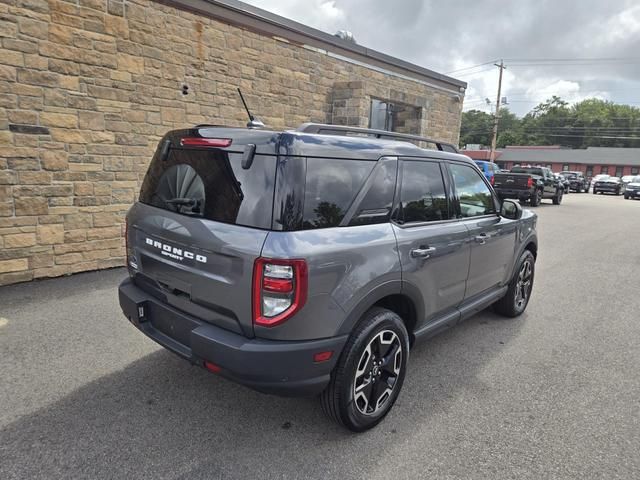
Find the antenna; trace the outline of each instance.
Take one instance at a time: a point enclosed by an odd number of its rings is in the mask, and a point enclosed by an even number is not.
[[[247,128],[264,128],[265,126],[263,122],[252,115],[250,111],[244,98],[240,88],[238,86],[237,90],[250,120],[247,124]]]

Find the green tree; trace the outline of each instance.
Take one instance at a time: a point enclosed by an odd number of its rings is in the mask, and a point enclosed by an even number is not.
[[[493,124],[493,116],[485,112],[478,110],[471,110],[463,113],[462,114],[460,140],[460,145],[463,146],[467,144],[477,144],[486,145],[490,144],[491,135]]]

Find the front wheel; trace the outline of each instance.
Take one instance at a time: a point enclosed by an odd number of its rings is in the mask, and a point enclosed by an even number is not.
[[[630,198],[628,194],[625,193],[624,195],[624,199],[629,199]]]
[[[517,270],[504,297],[494,303],[493,307],[496,312],[507,317],[515,317],[521,315],[525,310],[527,306],[532,292],[535,270],[535,257],[529,250],[525,250],[519,258]]]
[[[556,195],[552,198],[552,201],[554,205],[559,205],[561,204],[564,192],[562,189],[556,191]]]
[[[321,405],[324,412],[333,420],[354,432],[362,432],[374,427],[389,413],[399,394],[405,377],[409,352],[409,337],[402,319],[395,313],[386,309],[374,307],[365,314],[346,344],[328,385],[321,395]]]

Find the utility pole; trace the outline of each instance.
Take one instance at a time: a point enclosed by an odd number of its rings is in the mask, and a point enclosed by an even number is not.
[[[499,68],[499,76],[497,96],[493,130],[490,154],[490,162],[495,162],[495,154],[497,138],[498,127],[500,106],[501,100],[501,90],[503,71],[506,67],[504,66],[504,62],[502,59],[499,64],[493,64]]]

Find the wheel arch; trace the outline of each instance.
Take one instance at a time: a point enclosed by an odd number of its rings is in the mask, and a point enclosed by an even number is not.
[[[420,318],[424,318],[424,304],[420,296],[420,292],[416,289],[409,288],[400,281],[394,281],[383,285],[370,292],[348,313],[339,330],[336,335],[341,335],[350,334],[364,314],[371,308],[376,306],[388,309],[399,315],[405,325],[409,334],[411,344],[413,344],[414,338],[414,332]]]

